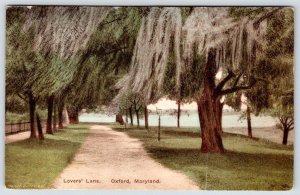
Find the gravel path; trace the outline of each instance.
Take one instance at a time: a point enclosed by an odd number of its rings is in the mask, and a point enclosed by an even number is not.
[[[163,166],[151,158],[149,156],[143,147],[142,142],[137,139],[131,138],[126,133],[114,131],[110,127],[99,125],[93,125],[91,129],[90,133],[74,158],[71,164],[64,169],[64,170],[54,183],[52,188],[63,189],[120,189],[149,190],[196,190],[200,188],[184,175],[180,173],[167,168]]]

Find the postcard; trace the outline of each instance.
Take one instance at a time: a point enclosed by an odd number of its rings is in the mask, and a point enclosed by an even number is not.
[[[164,7],[62,6],[23,5],[6,7],[6,89],[5,114],[5,186],[11,189],[86,189],[109,190],[244,190],[277,191],[293,189],[294,159],[294,9],[290,7]]]

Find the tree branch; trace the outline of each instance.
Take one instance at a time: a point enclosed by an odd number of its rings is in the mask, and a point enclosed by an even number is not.
[[[274,9],[263,15],[259,18],[256,19],[253,23],[254,28],[256,28],[256,30],[261,22],[275,14],[275,13],[283,8],[280,7],[275,9]]]
[[[231,71],[229,71],[228,75],[219,83],[215,89],[215,93],[218,94],[229,80],[233,77],[235,76],[233,72]]]
[[[285,126],[287,126],[288,121],[288,117],[285,117],[284,120]]]
[[[27,101],[26,98],[19,93],[17,93],[18,98],[19,97],[26,102]]]
[[[224,95],[236,92],[240,90],[246,90],[251,88],[255,85],[256,81],[253,82],[246,86],[239,86],[233,87],[229,89],[227,89],[220,91],[219,95]]]
[[[279,116],[279,118],[278,116],[279,120],[281,123],[282,125],[284,123],[283,118],[284,117]]]
[[[236,87],[242,75],[242,73],[240,73],[236,79],[233,85],[233,87]]]
[[[117,21],[125,19],[125,17],[118,17],[112,20],[107,22],[102,22],[104,23],[100,24],[100,27],[102,27],[106,25],[114,22]]]
[[[141,109],[142,105],[142,104],[138,107],[138,111]]]
[[[287,125],[288,129],[292,129],[293,129],[294,122],[295,121],[291,118]],[[292,128],[291,128],[291,127],[292,127]]]

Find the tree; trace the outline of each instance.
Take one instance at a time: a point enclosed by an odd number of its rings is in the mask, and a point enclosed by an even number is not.
[[[282,144],[287,145],[289,131],[294,130],[294,80],[289,78],[294,77],[293,68],[293,60],[292,56],[285,57],[281,56],[276,57],[273,62],[279,67],[278,74],[281,76],[276,77],[271,84],[272,94],[269,101],[271,106],[267,111],[269,113],[274,117],[278,118],[279,122],[278,126],[283,132],[283,137]]]
[[[115,84],[119,78],[127,72],[129,68],[130,57],[134,47],[136,34],[140,23],[140,14],[138,8],[120,8],[111,10],[107,16],[92,35],[90,41],[88,41],[86,49],[82,51],[78,68],[74,74],[73,79],[70,84],[65,90],[64,94],[67,94],[68,104],[73,107],[76,107],[77,114],[84,107],[90,109],[94,109],[101,105],[108,105],[117,93],[117,89],[115,88]],[[114,114],[120,114],[118,110]]]
[[[20,33],[24,22],[24,16],[30,11],[26,8],[22,7],[15,8],[7,8],[7,15],[6,38],[7,42],[6,55],[7,59],[6,68],[6,96],[17,96],[23,100],[27,103],[30,116],[30,138],[36,138],[35,121],[35,115],[36,103],[39,97],[35,97],[32,90],[33,84],[30,80],[32,74],[38,74],[38,64],[42,61],[37,54],[31,51],[30,44],[33,39],[32,32],[28,33],[29,34]]]
[[[278,14],[278,17],[271,20],[271,27],[270,31],[268,38],[270,44],[270,48],[274,48],[268,51],[266,56],[269,63],[276,67],[275,77],[273,78],[271,83],[270,90],[272,91],[271,95],[270,100],[271,109],[270,110],[271,114],[279,119],[280,125],[279,125],[283,131],[283,139],[282,143],[287,144],[289,130],[290,131],[294,129],[294,80],[290,78],[294,78],[294,66],[293,62],[294,54],[294,14],[292,10],[288,9]]]
[[[147,106],[143,99],[143,98],[140,94],[136,93],[132,93],[131,91],[127,91],[125,95],[125,93],[122,93],[122,95],[117,95],[113,100],[110,105],[110,110],[111,108],[112,112],[118,112],[123,113],[129,111],[129,116],[131,121],[131,125],[133,125],[133,116],[135,113],[137,122],[138,129],[140,126],[140,115],[143,114],[144,114],[145,120],[145,128],[148,128],[148,113]],[[143,109],[144,113],[141,112]]]
[[[52,133],[52,120],[53,102],[54,96],[59,96],[65,100],[62,96],[62,92],[67,92],[68,85],[72,82],[75,72],[77,71],[79,59],[82,52],[80,52],[86,45],[89,39],[95,30],[111,9],[108,7],[72,7],[46,6],[33,6],[26,14],[25,20],[21,30],[21,34],[25,34],[30,32],[32,41],[27,42],[35,44],[29,46],[34,53],[38,53],[43,61],[38,66],[38,74],[32,74],[33,77],[30,81],[32,84],[31,90],[33,94],[41,99],[48,98],[48,108],[47,133]],[[37,101],[30,101],[33,105]],[[33,110],[34,106],[32,106],[30,110]],[[76,23],[75,27],[73,26],[74,22]],[[62,108],[58,110],[62,111]],[[61,111],[59,115],[61,117]]]
[[[64,103],[61,99],[57,104],[58,110],[58,128],[61,129],[63,128],[63,115]]]
[[[130,122],[131,126],[133,126],[133,119],[132,106],[131,106],[128,108],[129,112]]]
[[[44,67],[40,65],[41,73],[38,75],[34,75],[37,80],[34,84],[35,86],[35,92],[48,99],[48,108],[47,133],[52,133],[52,116],[54,95],[58,93],[70,83],[77,68],[78,56],[75,56],[81,49],[85,47],[91,35],[107,14],[111,8],[97,7],[63,7],[55,6],[53,7],[33,6],[30,13],[26,15],[26,20],[23,29],[26,33],[29,29],[33,29],[34,38],[33,43],[33,49],[37,52],[41,53],[46,62]],[[73,26],[75,21],[75,27]]]
[[[38,113],[36,113],[37,126],[39,139],[42,140],[44,140],[44,138],[41,122],[40,117]]]
[[[52,125],[52,116],[53,112],[54,96],[52,95],[47,98],[48,110],[47,108],[48,112],[47,122],[46,129],[46,133],[51,134],[53,134]]]
[[[26,7],[13,7],[7,9],[7,17],[8,21],[7,26],[7,84],[6,88],[9,93],[18,95],[24,99],[28,99],[31,125],[31,137],[35,138],[34,118],[36,104],[46,97],[50,97],[59,92],[70,83],[73,74],[76,69],[76,55],[80,49],[84,48],[94,30],[106,15],[111,8],[107,7],[85,7],[33,6],[31,9]],[[51,132],[52,103],[49,100],[48,119],[48,132]],[[74,21],[76,24],[74,28]]]
[[[57,99],[54,99],[53,114],[53,125],[52,123],[53,127],[53,131],[55,132],[57,129]]]
[[[253,68],[258,65],[264,50],[264,38],[267,27],[267,19],[274,16],[274,14],[280,11],[280,8],[266,8],[262,10],[259,7],[261,14],[253,17],[243,17],[238,20],[234,20],[230,15],[228,8],[221,8],[199,7],[192,10],[183,23],[180,8],[152,8],[146,11],[138,36],[129,74],[122,79],[123,87],[120,91],[120,93],[130,89],[134,92],[138,92],[142,94],[146,101],[155,101],[164,95],[162,91],[164,81],[167,62],[170,54],[170,46],[174,50],[176,58],[175,75],[177,86],[184,87],[181,98],[197,102],[202,138],[201,152],[220,153],[224,152],[221,134],[222,103],[220,101],[223,96],[239,91],[252,88],[260,79],[255,77],[252,73]],[[224,77],[220,81],[216,81],[215,76],[222,67]]]
[[[147,105],[144,105],[144,114],[145,128],[148,129],[149,127],[149,115]]]
[[[250,106],[247,105],[247,111],[246,109],[247,119],[248,133],[248,137],[251,138],[252,138],[252,132],[251,117],[251,113]]]
[[[139,113],[143,105],[141,98],[138,94],[134,94],[132,100],[131,104],[132,102],[132,104],[136,115],[138,128],[140,127],[140,120]]]
[[[164,78],[165,77],[170,79],[164,79],[163,88],[163,93],[166,94],[168,99],[175,100],[177,105],[177,128],[181,127],[180,126],[181,105],[182,101],[183,101],[181,95],[182,97],[183,90],[182,92],[183,88],[179,85],[181,85],[180,79],[179,77],[177,82],[176,78],[173,76],[176,75],[176,69],[174,69],[174,66],[176,66],[176,58],[175,51],[172,49],[170,49],[169,59],[168,60]],[[169,48],[173,48],[175,46],[172,46]],[[175,42],[171,42],[172,45]]]
[[[262,113],[265,114],[270,114],[278,119],[280,123],[279,126],[283,131],[283,143],[286,143],[288,132],[293,129],[293,79],[290,79],[293,74],[293,58],[294,34],[293,30],[294,24],[293,11],[289,9],[286,9],[276,14],[276,16],[269,19],[268,27],[266,37],[268,47],[266,48],[265,53],[259,62],[259,66],[257,66],[252,70],[256,77],[263,78],[259,85],[256,85],[244,93],[247,100],[247,121],[250,120],[250,106],[255,115]],[[226,97],[227,103],[235,108],[240,108],[241,98],[239,97],[234,100],[234,96]],[[234,9],[235,14],[240,15],[246,15],[250,13],[244,10],[238,9]],[[248,135],[251,136],[251,123],[248,122]]]
[[[236,111],[241,111],[242,104],[246,105],[246,110],[242,114],[240,118],[246,119],[247,121],[248,137],[251,138],[253,137],[252,133],[251,116],[252,112],[256,116],[261,115],[259,114],[264,113],[264,109],[267,109],[269,106],[269,101],[268,99],[270,94],[269,87],[269,77],[273,74],[272,71],[275,68],[272,65],[264,63],[259,63],[261,64],[254,69],[252,74],[259,78],[263,78],[265,79],[260,81],[250,89],[233,93],[226,96],[224,103],[232,107]]]

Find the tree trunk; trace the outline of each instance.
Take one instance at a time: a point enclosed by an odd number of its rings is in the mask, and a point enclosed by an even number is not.
[[[251,138],[252,138],[252,133],[251,118],[251,110],[249,106],[247,106],[246,115],[247,115],[247,119],[248,133],[248,137]]]
[[[48,108],[47,124],[46,131],[46,133],[49,134],[53,134],[52,127],[52,119],[53,109],[54,97],[52,94],[50,97],[49,96],[47,100]]]
[[[216,103],[217,119],[217,123],[219,132],[221,133],[223,132],[222,127],[222,114],[224,103],[221,103],[221,97],[219,97],[216,99]]]
[[[198,113],[200,122],[202,139],[201,152],[206,153],[223,153],[224,149],[221,136],[221,130],[219,125],[218,125],[220,121],[221,120],[217,114],[217,105],[216,100],[202,97],[200,101],[197,102],[198,108]]]
[[[132,108],[130,106],[129,110],[130,122],[131,126],[133,126],[133,117]]]
[[[124,121],[122,115],[121,114],[117,114],[116,117],[116,123],[117,121],[120,125],[124,125]]]
[[[70,124],[70,121],[68,112],[66,107],[64,107],[63,110],[63,124],[67,124],[66,125]]]
[[[70,124],[78,124],[79,122],[79,117],[78,119],[79,115],[79,110],[76,108],[68,107],[67,110],[69,118]]]
[[[178,106],[177,115],[177,128],[180,128],[180,122],[181,108],[181,102],[179,99],[177,102]]]
[[[54,102],[53,113],[54,113],[53,118],[53,131],[56,131],[57,129],[57,106],[56,101]]]
[[[145,105],[144,110],[145,124],[145,128],[148,129],[149,128],[148,121],[148,112],[147,105]]]
[[[221,134],[222,129],[221,128],[221,107],[220,98],[215,93],[215,76],[216,72],[215,57],[215,51],[209,51],[208,60],[204,72],[204,82],[202,96],[197,100],[198,112],[200,124],[201,129],[202,143],[200,151],[204,153],[223,153],[224,151]]]
[[[283,131],[283,139],[282,143],[283,145],[287,145],[289,130],[289,129],[285,127]]]
[[[139,110],[135,110],[137,119],[137,123],[139,129],[140,126],[139,119]]]
[[[58,125],[59,127],[57,128],[62,129],[63,127],[63,114],[64,104],[63,103],[59,103],[58,108],[58,120],[59,124]]]
[[[36,114],[37,126],[38,132],[38,136],[40,140],[44,140],[44,137],[42,127],[41,121],[39,115],[40,114]]]
[[[37,138],[35,127],[35,111],[36,103],[32,94],[32,92],[29,92],[28,95],[29,103],[30,119],[30,138]]]
[[[125,123],[128,124],[128,111],[129,110],[125,109]]]

